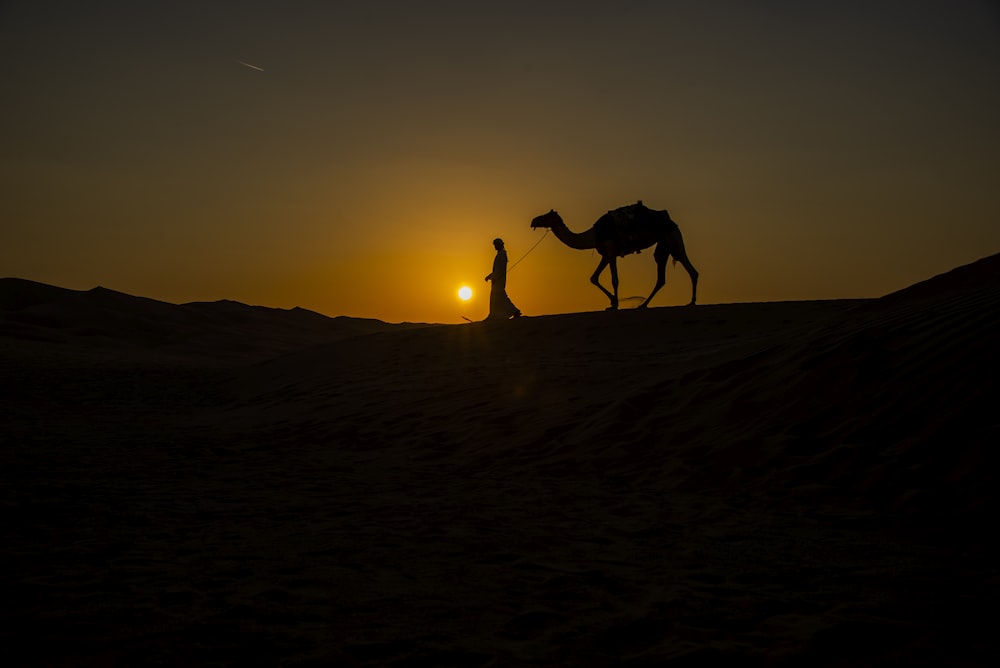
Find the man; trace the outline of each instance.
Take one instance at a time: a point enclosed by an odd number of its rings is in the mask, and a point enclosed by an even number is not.
[[[508,259],[502,239],[498,238],[492,242],[497,252],[494,260],[492,273],[485,277],[486,282],[491,282],[490,305],[490,312],[486,319],[506,319],[519,317],[521,313],[506,294],[506,276]]]

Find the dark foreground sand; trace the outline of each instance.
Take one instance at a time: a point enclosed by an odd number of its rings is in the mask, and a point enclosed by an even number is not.
[[[223,303],[175,306],[101,290],[81,294],[10,279],[0,282],[2,402],[0,406],[0,660],[4,665],[301,664],[359,666],[682,665],[998,665],[997,470],[1000,416],[993,389],[1000,366],[1000,256],[994,256],[877,300],[735,304],[537,317],[499,323],[408,327]]]

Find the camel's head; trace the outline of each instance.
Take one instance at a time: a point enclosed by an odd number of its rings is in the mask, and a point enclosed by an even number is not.
[[[551,228],[564,223],[558,213],[551,209],[549,212],[538,216],[533,219],[531,223],[531,229],[544,228]]]

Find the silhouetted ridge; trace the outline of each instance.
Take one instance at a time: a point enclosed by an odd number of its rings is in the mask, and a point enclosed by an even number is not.
[[[7,310],[17,310],[41,303],[54,303],[71,297],[76,291],[19,278],[0,278],[0,308]]]
[[[196,302],[179,305],[124,293],[100,286],[86,291],[71,290],[17,278],[0,279],[0,318],[5,338],[70,345],[75,347],[123,351],[131,349],[156,350],[171,354],[235,358],[242,355],[251,359],[286,352],[293,349],[409,325],[392,325],[378,320],[344,317],[331,318],[305,308],[282,309],[244,304],[236,301]]]
[[[1000,286],[1000,253],[998,253],[948,271],[884,296],[879,302],[893,302],[947,297],[956,294],[972,292],[985,288]]]

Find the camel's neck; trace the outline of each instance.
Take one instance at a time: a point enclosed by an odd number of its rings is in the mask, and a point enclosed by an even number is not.
[[[596,247],[596,230],[592,227],[581,233],[575,233],[569,230],[564,223],[560,221],[551,228],[556,237],[563,243],[571,248],[580,250],[593,249]]]

